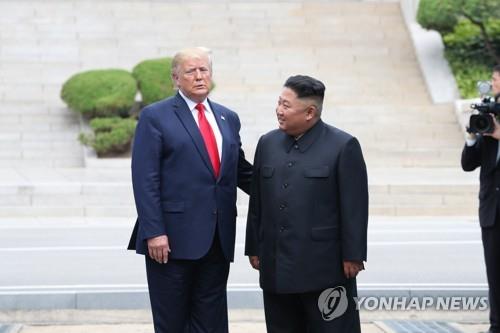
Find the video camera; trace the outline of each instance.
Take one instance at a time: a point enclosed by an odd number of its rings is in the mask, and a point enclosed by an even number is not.
[[[498,96],[495,98],[485,95],[489,93],[491,89],[491,83],[484,81],[478,82],[477,86],[478,90],[482,97],[481,103],[472,104],[470,108],[478,112],[475,114],[471,115],[469,122],[469,128],[466,130],[470,133],[478,134],[491,133],[494,131],[495,127],[494,121],[492,116],[496,117],[500,115],[500,103],[497,102]]]

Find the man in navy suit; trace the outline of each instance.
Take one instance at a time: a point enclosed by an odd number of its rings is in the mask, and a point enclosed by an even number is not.
[[[132,156],[132,180],[138,217],[129,247],[145,255],[148,284],[154,324],[156,333],[199,332],[228,332],[226,289],[229,267],[234,255],[237,185],[248,193],[251,179],[251,166],[245,159],[239,136],[240,122],[236,113],[219,104],[213,102],[207,98],[211,87],[212,67],[210,56],[205,48],[191,48],[177,53],[172,62],[172,77],[179,90],[176,95],[148,106],[142,110],[136,131]]]
[[[493,132],[480,135],[469,133],[466,138],[466,143],[462,151],[461,164],[464,171],[473,171],[480,166],[479,216],[488,283],[489,289],[490,319],[490,328],[488,333],[500,333],[500,212],[500,125],[497,118],[493,118],[495,126]],[[492,91],[497,101],[500,95],[500,64],[493,68],[491,84],[492,84]]]

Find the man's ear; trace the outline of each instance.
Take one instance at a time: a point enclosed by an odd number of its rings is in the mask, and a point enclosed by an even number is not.
[[[178,78],[176,74],[174,73],[172,73],[171,76],[172,81],[173,85],[174,88],[178,88],[177,82],[177,78]]]
[[[314,119],[317,113],[317,109],[315,105],[310,105],[306,110],[306,118],[308,121]]]

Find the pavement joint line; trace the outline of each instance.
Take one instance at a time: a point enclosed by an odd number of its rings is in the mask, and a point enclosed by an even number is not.
[[[126,245],[120,246],[68,246],[46,247],[22,247],[4,248],[0,248],[0,252],[25,252],[34,251],[38,252],[61,251],[106,251],[123,250],[127,250]]]
[[[464,291],[468,290],[472,291],[477,290],[488,290],[487,283],[398,283],[362,283],[358,285],[358,290],[459,290]],[[114,290],[147,289],[147,284],[109,284],[99,285],[37,285],[15,286],[4,286],[0,287],[0,293],[7,292],[21,291],[25,292],[53,290],[72,291],[80,289],[82,290],[89,289],[96,290],[100,289],[105,291],[110,290]],[[230,290],[244,290],[256,289],[260,290],[259,283],[230,283],[227,288]]]
[[[126,245],[121,245],[119,246],[64,246],[42,247],[8,247],[0,248],[0,253],[4,252],[40,252],[63,251],[127,251]],[[410,245],[479,245],[483,243],[479,240],[461,240],[457,241],[441,240],[435,241],[382,241],[368,242],[368,246],[387,246]],[[240,243],[236,244],[236,248],[243,248],[246,244]]]
[[[381,246],[414,245],[475,245],[482,244],[482,240],[462,240],[458,241],[440,240],[434,241],[376,241],[368,242],[368,246]],[[244,243],[237,243],[236,246],[238,248],[242,248],[245,246]]]

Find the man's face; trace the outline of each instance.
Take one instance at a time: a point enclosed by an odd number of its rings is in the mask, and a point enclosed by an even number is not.
[[[500,94],[500,73],[495,71],[496,72],[493,72],[491,81],[492,87],[493,96],[494,95]]]
[[[212,73],[209,64],[208,58],[204,57],[194,57],[185,59],[177,66],[177,71],[172,74],[173,78],[178,88],[190,99],[198,103],[203,101],[208,96],[212,82],[211,77]]]
[[[313,112],[310,108],[311,104],[307,104],[307,100],[302,100],[298,98],[296,93],[291,88],[284,87],[278,101],[278,104],[276,110],[277,117],[280,129],[289,135],[296,136],[303,134],[309,127],[310,121],[314,116]]]

